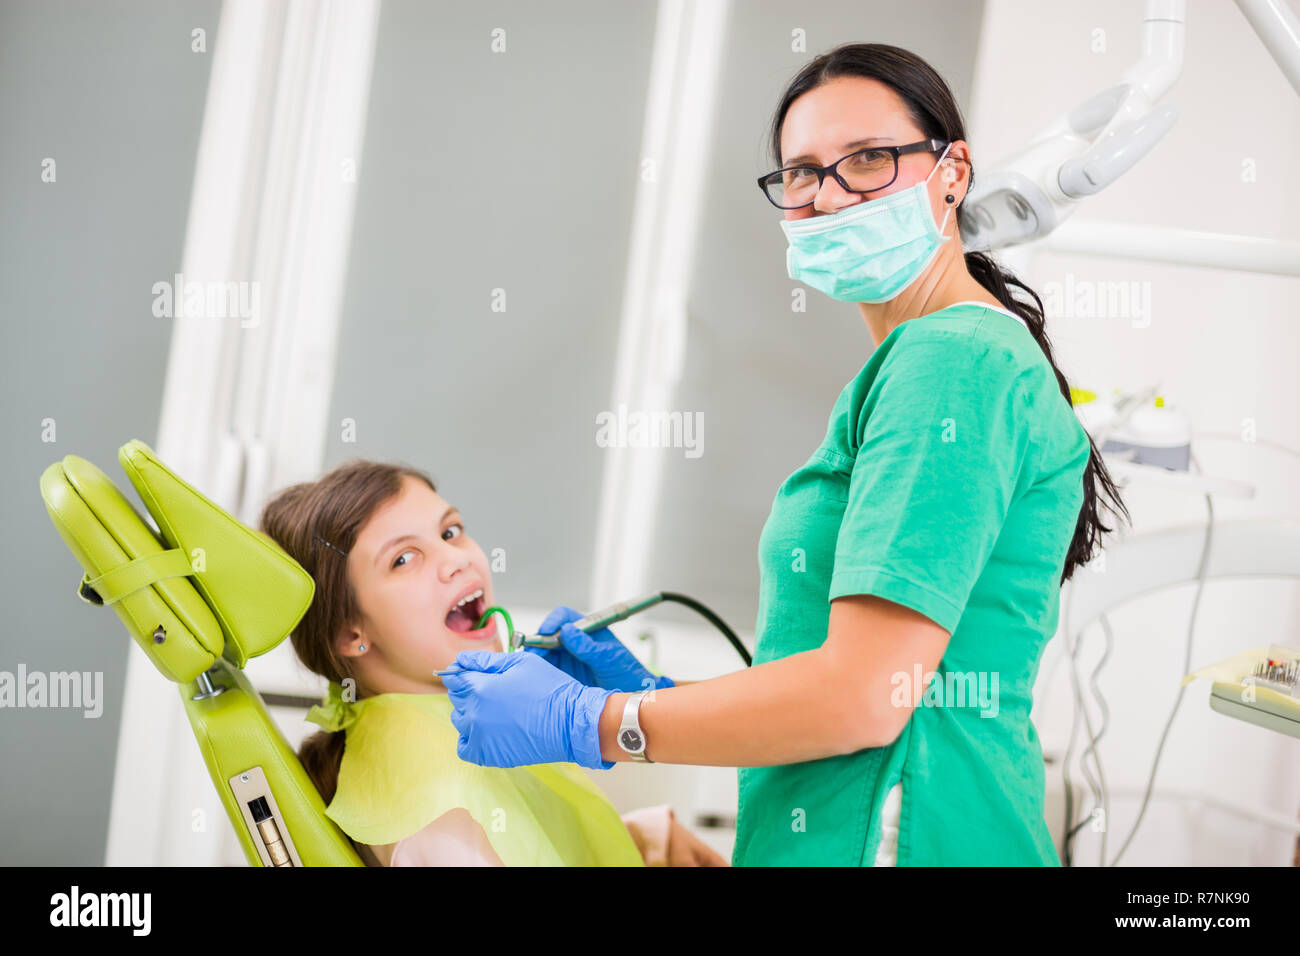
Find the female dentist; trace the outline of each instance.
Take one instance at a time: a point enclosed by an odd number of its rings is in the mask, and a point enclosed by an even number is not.
[[[1128,515],[1094,445],[1072,410],[1067,381],[1054,363],[1039,297],[983,254],[963,254],[956,215],[973,179],[962,117],[945,81],[918,56],[887,44],[849,44],[818,57],[800,71],[782,97],[770,134],[777,170],[759,180],[768,201],[782,210],[789,274],[837,300],[856,303],[876,347],[833,406],[824,440],[778,491],[758,545],[761,574],[754,667],[687,686],[650,674],[608,630],[588,636],[571,626],[579,613],[557,607],[540,631],[560,632],[563,648],[539,653],[462,652],[444,676],[464,760],[494,767],[563,760],[606,769],[618,760],[740,767],[735,865],[1061,865],[1044,819],[1044,767],[1031,715],[1033,685],[1044,646],[1057,629],[1060,584],[1090,557],[1102,533],[1099,493]],[[1012,298],[1009,283],[1026,290],[1035,305]]]

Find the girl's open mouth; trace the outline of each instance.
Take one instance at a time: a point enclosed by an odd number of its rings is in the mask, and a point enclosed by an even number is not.
[[[445,618],[445,626],[450,630],[460,633],[481,635],[492,625],[492,621],[485,622],[485,627],[476,632],[475,627],[486,609],[486,604],[483,589],[479,588],[460,603],[453,605]]]

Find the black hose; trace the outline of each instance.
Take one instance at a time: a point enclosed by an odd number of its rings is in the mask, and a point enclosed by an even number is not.
[[[721,617],[699,601],[686,595],[676,592],[663,591],[658,593],[664,601],[682,604],[692,609],[710,621],[727,638],[743,659],[746,666],[752,666],[752,659],[750,654],[733,630],[723,621]]]

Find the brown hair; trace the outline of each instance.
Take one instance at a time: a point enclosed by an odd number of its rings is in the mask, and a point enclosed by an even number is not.
[[[782,165],[780,141],[783,122],[792,103],[802,95],[837,77],[854,76],[877,80],[892,89],[905,104],[912,119],[924,137],[950,142],[966,139],[963,119],[949,86],[931,66],[915,54],[895,46],[873,43],[843,44],[812,60],[800,70],[782,95],[770,128],[770,144],[775,164]],[[964,256],[968,273],[1008,309],[1023,319],[1051,366],[1065,401],[1073,406],[1068,382],[1057,365],[1046,331],[1042,301],[1036,293],[985,253],[968,251]],[[1084,498],[1063,566],[1061,583],[1070,578],[1077,566],[1088,563],[1103,533],[1113,530],[1102,523],[1099,507],[1104,496],[1110,502],[1105,506],[1114,514],[1129,517],[1127,509],[1104,464],[1095,443],[1089,435],[1090,455],[1083,477]],[[968,234],[972,232],[963,201],[956,207],[959,229]],[[1032,303],[1013,296],[1012,285],[1031,296]],[[972,167],[969,181],[973,189],[974,172]]]
[[[353,459],[343,463],[317,481],[295,484],[280,491],[263,507],[259,526],[312,576],[316,590],[310,606],[291,635],[292,646],[301,662],[312,672],[338,683],[353,676],[348,659],[338,655],[334,640],[361,616],[355,590],[347,576],[347,554],[373,513],[386,502],[400,494],[404,475],[416,478],[436,492],[435,484],[425,472],[403,465]],[[334,797],[347,731],[320,730],[302,742],[297,756],[326,804]]]

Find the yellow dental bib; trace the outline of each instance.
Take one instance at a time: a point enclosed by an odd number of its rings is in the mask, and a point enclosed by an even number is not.
[[[331,681],[329,696],[309,711],[306,719],[329,730],[347,731],[336,793],[325,812],[354,840],[371,845],[391,844],[414,834],[451,809],[464,808],[479,823],[503,864],[514,866],[641,866],[645,863],[614,806],[578,766],[561,762],[509,768],[482,767],[459,759],[457,751],[458,734],[450,719],[452,705],[446,693],[385,693],[353,702],[344,701],[340,684]]]

